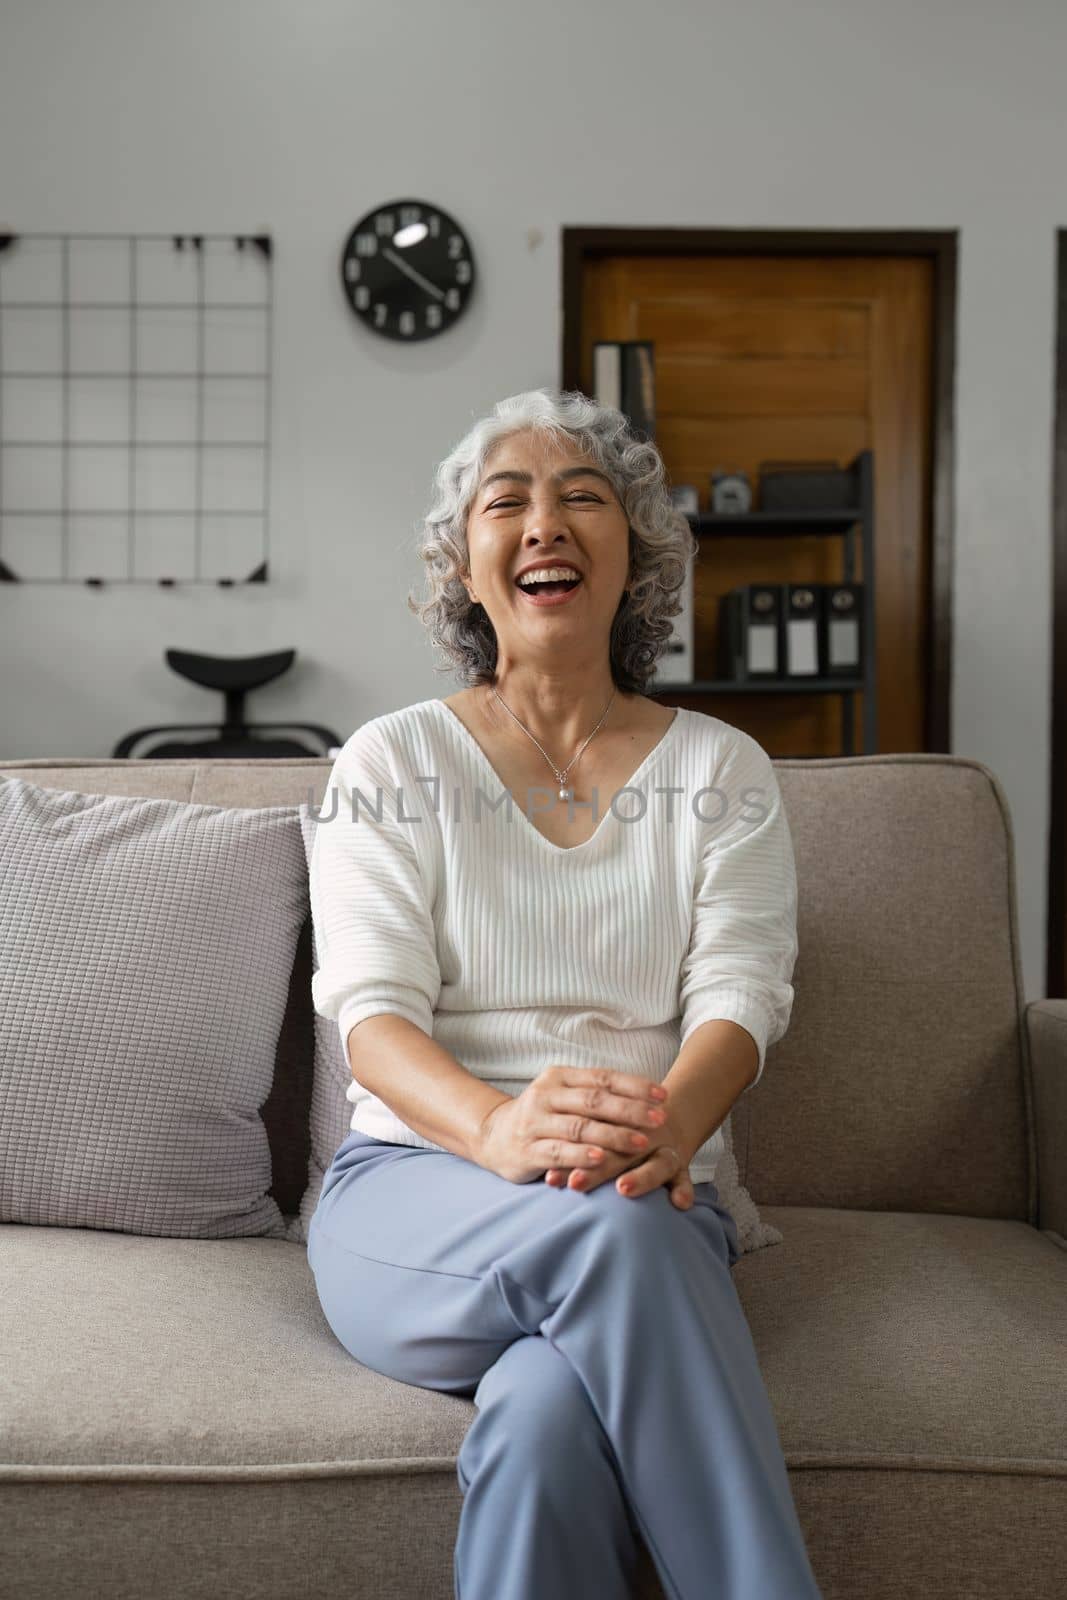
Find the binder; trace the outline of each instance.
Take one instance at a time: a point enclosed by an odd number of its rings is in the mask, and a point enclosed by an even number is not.
[[[597,403],[619,410],[627,419],[635,438],[654,443],[656,406],[655,391],[654,343],[650,341],[595,341],[593,345],[593,397]]]
[[[691,554],[687,565],[685,578],[679,592],[682,608],[672,621],[672,632],[661,657],[657,660],[651,681],[653,685],[688,684],[694,680],[694,577],[696,556]]]
[[[621,408],[629,420],[632,434],[643,442],[655,442],[656,414],[654,348],[652,341],[629,341],[622,346],[622,384],[623,404]]]
[[[823,613],[822,599],[824,586],[820,584],[787,584],[780,585],[784,626],[784,647],[781,677],[788,679],[819,675],[820,665],[819,643]]]
[[[864,674],[863,584],[780,584],[739,586],[719,599],[718,676],[727,681],[787,681],[811,677],[861,678]]]
[[[595,341],[593,347],[593,397],[597,404],[619,410],[623,410],[622,363],[622,344],[612,341]]]
[[[822,675],[829,678],[837,677],[860,678],[864,676],[863,583],[858,583],[824,584],[823,609],[820,631],[820,659]]]
[[[720,598],[717,671],[720,678],[730,681],[772,680],[780,677],[783,652],[782,623],[783,585],[752,584],[735,588]]]

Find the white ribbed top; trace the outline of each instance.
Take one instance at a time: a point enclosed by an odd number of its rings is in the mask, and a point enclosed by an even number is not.
[[[715,717],[682,709],[619,794],[599,796],[600,822],[589,841],[568,849],[544,838],[504,786],[474,736],[444,701],[433,699],[378,716],[354,731],[337,756],[325,792],[311,859],[310,893],[319,965],[311,983],[315,1010],[338,1023],[342,1044],[359,1021],[384,1011],[405,1017],[441,1043],[470,1072],[512,1096],[549,1065],[608,1066],[663,1081],[690,1032],[709,1019],[728,1018],[746,1028],[757,1044],[762,1075],[767,1046],[785,1034],[792,1008],[796,937],[796,880],[791,836],[770,757],[751,736]],[[353,1080],[346,1093],[354,1108],[350,1127],[384,1141],[442,1149],[404,1124],[385,1102]],[[695,1183],[711,1179],[723,1144],[721,1128],[700,1147],[689,1167]]]

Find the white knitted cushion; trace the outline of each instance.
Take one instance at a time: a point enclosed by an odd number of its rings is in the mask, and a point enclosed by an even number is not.
[[[318,1201],[324,1177],[336,1151],[348,1133],[353,1107],[345,1097],[352,1075],[344,1054],[338,1024],[315,1012],[314,1070],[310,1130],[309,1182],[300,1205],[299,1224],[294,1224],[292,1238],[298,1235],[306,1244],[310,1222]],[[723,1127],[725,1149],[717,1163],[714,1181],[720,1200],[736,1222],[739,1252],[743,1254],[782,1241],[781,1230],[762,1220],[748,1191],[740,1182],[733,1148],[731,1122],[728,1116]],[[309,870],[317,823],[305,803],[299,806],[299,816]],[[318,957],[313,924],[312,945],[312,971],[318,971]]]
[[[267,1134],[258,1112],[269,1094],[298,937],[308,912],[307,876],[296,807],[248,809],[68,792],[5,777],[0,786],[0,1221],[199,1238],[286,1237],[286,1225],[269,1189],[272,1173]]]

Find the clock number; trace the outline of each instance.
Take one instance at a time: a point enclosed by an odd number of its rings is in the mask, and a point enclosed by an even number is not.
[[[454,233],[449,236],[449,247],[448,251],[449,259],[455,259],[463,254],[463,238],[459,235]]]
[[[350,257],[345,260],[345,275],[348,282],[356,282],[360,279],[361,273],[361,265],[360,260]]]
[[[356,256],[372,256],[377,254],[377,238],[372,234],[357,234],[356,243]]]
[[[415,329],[415,319],[414,312],[409,309],[403,311],[399,318],[399,329],[402,334],[409,335],[413,333]]]
[[[402,228],[413,224],[419,222],[420,218],[420,211],[418,207],[412,206],[408,206],[400,208],[400,224]]]
[[[356,288],[355,300],[356,308],[362,311],[366,310],[370,302],[370,289],[365,285],[361,285]]]
[[[460,308],[460,297],[458,289],[451,288],[446,291],[445,298],[446,305],[449,310],[458,311]]]
[[[438,214],[434,213],[429,217],[429,228],[430,236],[434,238],[439,237],[440,231],[440,218]]]
[[[385,212],[378,214],[375,220],[376,231],[378,235],[386,235],[391,236],[396,231],[395,224],[394,214],[390,212]]]
[[[457,283],[466,284],[470,282],[471,276],[471,265],[469,261],[465,259],[461,259],[456,262],[456,270],[455,274]]]
[[[379,302],[374,305],[375,321],[375,326],[380,327],[384,325],[387,319],[387,306],[383,303]]]
[[[440,306],[435,303],[431,303],[426,306],[426,323],[427,327],[436,329],[440,327],[442,323],[442,314]]]

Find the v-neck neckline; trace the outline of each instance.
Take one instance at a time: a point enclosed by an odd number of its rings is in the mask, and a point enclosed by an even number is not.
[[[570,855],[590,849],[599,839],[609,820],[615,817],[610,804],[589,838],[573,846],[558,845],[540,832],[534,825],[523,809],[516,804],[507,786],[496,771],[480,744],[455,711],[438,697],[428,703],[439,708],[448,723],[454,727],[458,736],[469,748],[485,769],[508,795],[523,824],[541,845],[559,855]],[[677,707],[672,720],[659,739],[621,788],[625,789],[633,785],[670,744],[682,718],[684,708]]]

